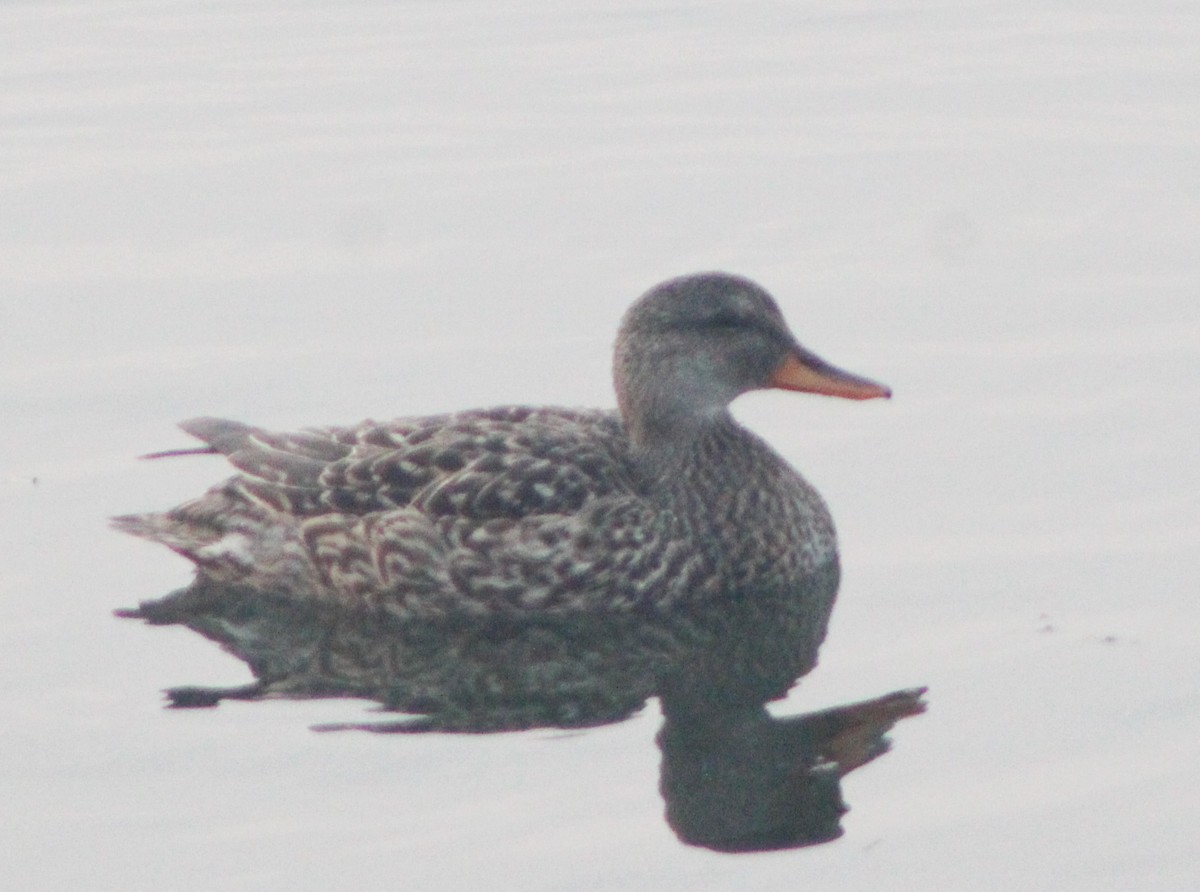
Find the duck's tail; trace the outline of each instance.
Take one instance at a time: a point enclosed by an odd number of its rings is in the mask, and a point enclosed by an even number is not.
[[[287,491],[295,477],[302,486],[310,486],[324,465],[311,454],[320,450],[321,437],[303,434],[292,436],[309,447],[288,463],[289,453],[280,446],[292,446],[287,435],[277,435],[237,421],[203,416],[182,422],[179,428],[203,442],[203,446],[156,451],[141,457],[149,459],[205,454],[220,454],[249,476],[233,477],[199,497],[166,512],[133,514],[111,518],[112,526],[117,530],[164,545],[186,557],[214,579],[237,580],[252,559],[261,559],[261,554],[250,555],[250,551],[278,546],[283,538],[294,537],[295,519],[288,516],[292,507]],[[329,457],[340,457],[348,448],[326,442],[324,448]]]
[[[313,569],[304,548],[298,519],[275,509],[254,495],[255,482],[235,477],[214,487],[201,496],[165,512],[124,515],[112,518],[111,525],[119,531],[164,545],[191,561],[202,576],[221,583],[245,583],[264,574],[272,574],[282,589],[291,585],[312,586]]]

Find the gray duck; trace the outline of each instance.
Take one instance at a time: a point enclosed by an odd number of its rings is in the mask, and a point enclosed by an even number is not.
[[[837,577],[837,545],[832,518],[818,493],[761,439],[736,423],[728,408],[737,395],[770,387],[858,399],[890,396],[889,388],[823,362],[796,341],[771,295],[748,279],[722,273],[703,273],[667,280],[643,294],[624,315],[615,345],[614,376],[619,411],[508,407],[278,433],[223,419],[198,418],[180,426],[206,445],[153,455],[222,454],[239,473],[199,497],[166,512],[114,518],[116,528],[166,545],[195,563],[198,581],[344,607],[379,609],[396,618],[662,610],[763,591],[803,593],[814,574]],[[812,606],[820,627],[832,604],[832,597]]]

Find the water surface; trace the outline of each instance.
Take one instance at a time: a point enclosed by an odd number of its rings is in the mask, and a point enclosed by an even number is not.
[[[14,889],[464,888],[921,888],[1190,889],[1195,877],[1200,691],[1194,650],[1200,372],[1197,14],[1172,4],[931,7],[919,3],[749,4],[284,4],[8,3],[0,13],[0,158],[0,540],[0,663],[5,681],[0,838]],[[894,386],[891,405],[850,405],[772,393],[742,400],[737,413],[808,475],[830,502],[841,533],[846,577],[820,664],[778,709],[788,715],[928,683],[932,711],[896,729],[896,750],[846,779],[845,836],[822,847],[745,857],[681,846],[661,817],[657,701],[626,723],[575,733],[536,731],[482,737],[313,734],[309,725],[371,718],[364,701],[234,704],[191,712],[161,710],[161,686],[246,683],[245,669],[196,636],[114,620],[109,611],[188,583],[183,561],[107,530],[106,516],[169,506],[222,477],[219,462],[136,463],[136,454],[183,444],[174,420],[212,413],[282,428],[519,401],[609,406],[608,349],[621,310],[656,280],[702,267],[735,270],[768,286],[808,347]]]

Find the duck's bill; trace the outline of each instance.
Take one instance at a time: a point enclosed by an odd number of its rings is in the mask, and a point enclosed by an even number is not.
[[[788,390],[807,392],[858,400],[892,397],[891,389],[882,384],[835,367],[803,348],[799,348],[783,361],[768,380],[768,386]]]

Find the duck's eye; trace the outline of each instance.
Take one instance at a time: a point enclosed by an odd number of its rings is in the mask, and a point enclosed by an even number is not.
[[[704,327],[711,329],[732,329],[744,327],[747,321],[742,317],[730,312],[722,312],[710,316],[703,320]]]

